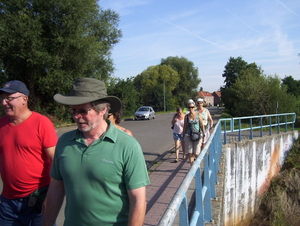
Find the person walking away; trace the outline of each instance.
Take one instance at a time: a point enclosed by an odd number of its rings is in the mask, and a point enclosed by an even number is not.
[[[51,172],[52,180],[49,189],[47,203],[44,215],[43,226],[52,226],[59,212],[65,196],[66,196],[65,217],[64,226],[98,226],[102,225],[109,226],[142,226],[144,221],[146,206],[146,186],[150,183],[143,153],[139,144],[135,138],[116,128],[107,118],[109,112],[118,112],[121,107],[121,102],[116,96],[107,96],[105,84],[101,81],[93,78],[80,78],[75,80],[74,84],[69,96],[58,94],[54,95],[54,100],[62,104],[70,106],[70,112],[77,125],[77,129],[66,133],[61,136],[57,144]]]
[[[48,186],[50,182],[50,170],[57,140],[57,135],[53,124],[48,118],[36,112],[29,110],[28,105],[29,91],[23,82],[17,80],[13,80],[6,83],[0,90],[2,106],[6,115],[0,118],[0,171],[3,184],[3,189],[0,198],[0,226],[40,226],[42,223],[42,206],[47,193]]]
[[[202,144],[205,137],[205,129],[202,118],[199,114],[199,113],[195,111],[195,103],[193,102],[189,102],[188,105],[189,113],[185,116],[184,120],[183,135],[183,141],[184,139],[186,153],[188,154],[190,163],[192,165],[195,159],[196,158],[197,158],[200,153]],[[191,133],[192,131],[196,131],[200,132],[199,139],[195,141],[191,139]]]
[[[180,106],[176,109],[176,113],[173,117],[171,123],[173,126],[173,138],[175,142],[175,152],[176,158],[173,163],[177,163],[179,160],[179,154],[180,146],[182,147],[183,155],[183,159],[186,159],[186,155],[185,153],[183,137],[182,133],[183,131],[184,121],[185,113],[184,115],[183,110]]]
[[[130,130],[123,127],[119,125],[122,119],[122,110],[120,109],[119,111],[111,113],[108,114],[108,119],[113,123],[115,127],[128,134],[131,136],[133,136],[132,132]]]
[[[213,129],[213,120],[209,111],[207,108],[204,108],[204,100],[202,98],[198,98],[197,101],[197,110],[202,116],[203,121],[205,128],[205,138],[203,142],[203,146],[204,146],[207,140],[208,140]]]

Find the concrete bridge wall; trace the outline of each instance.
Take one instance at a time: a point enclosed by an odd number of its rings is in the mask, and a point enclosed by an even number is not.
[[[223,219],[221,220],[226,226],[237,225],[249,225],[250,222],[259,206],[261,196],[269,187],[271,179],[279,172],[282,165],[295,140],[298,138],[298,131],[289,132],[243,141],[224,145],[223,149],[225,156],[224,188],[222,213],[220,214]]]

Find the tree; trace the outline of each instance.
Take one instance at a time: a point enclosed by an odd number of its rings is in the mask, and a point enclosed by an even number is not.
[[[189,61],[187,58],[183,57],[171,57],[171,56],[161,60],[161,65],[168,65],[178,73],[179,77],[179,81],[176,86],[174,90],[173,89],[172,94],[176,99],[176,104],[180,106],[185,106],[187,102],[188,99],[192,98],[194,99],[197,95],[197,90],[199,83],[200,85],[201,80],[198,76],[198,68],[195,67],[193,62]]]
[[[296,80],[291,76],[286,76],[283,80],[282,78],[282,83],[287,86],[287,92],[297,97],[300,96],[300,80]]]
[[[112,79],[112,80],[109,85],[107,91],[109,95],[114,95],[121,99],[122,105],[123,116],[128,116],[132,115],[135,110],[139,107],[139,93],[137,92],[133,82],[134,78],[132,76],[131,78],[123,79],[118,78],[116,79]]]
[[[221,75],[225,78],[224,82],[225,84],[224,88],[230,88],[231,85],[234,84],[239,77],[242,76],[244,70],[251,68],[254,70],[257,70],[257,73],[254,72],[254,74],[260,73],[261,71],[261,69],[254,63],[249,64],[245,61],[243,60],[241,56],[240,56],[236,58],[230,56],[229,60],[225,66],[225,69],[223,74]]]
[[[45,0],[2,0],[0,6],[0,64],[2,71],[0,82],[15,79],[23,81],[29,88],[34,105],[39,102],[42,107],[53,111],[54,105],[52,101],[53,94],[58,93],[67,94],[75,78],[84,77],[92,77],[107,81],[114,69],[112,61],[110,57],[112,48],[119,40],[121,36],[121,31],[117,29],[119,18],[118,14],[110,10],[102,10],[95,0],[67,0],[63,1]]]
[[[243,76],[237,79],[235,83],[227,90],[231,95],[235,97],[235,101],[231,110],[231,114],[234,116],[241,116],[260,115],[280,113],[293,112],[297,107],[297,101],[295,97],[291,95],[286,92],[286,87],[281,85],[280,79],[276,76],[265,76],[267,75],[254,76],[250,73],[244,72]],[[279,102],[279,107],[280,108],[276,109],[276,102]]]
[[[164,100],[165,98],[166,109],[175,109],[175,100],[173,96],[172,97],[172,92],[178,84],[179,80],[179,76],[177,72],[167,65],[157,65],[155,66],[150,66],[140,74],[135,77],[134,82],[136,88],[141,97],[140,101],[141,101],[140,105],[148,105],[152,106],[157,110],[164,110]]]

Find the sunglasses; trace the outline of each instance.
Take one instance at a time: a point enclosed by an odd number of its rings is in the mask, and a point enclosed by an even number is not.
[[[93,109],[93,107],[90,108],[85,110],[81,109],[83,110],[80,110],[70,109],[69,112],[72,116],[76,116],[74,115],[80,116],[78,115],[83,116],[87,116],[89,112],[89,111]]]
[[[25,96],[23,95],[24,96],[10,97],[11,96],[5,97],[0,97],[1,103],[4,99],[6,102],[10,102],[18,98],[23,97]]]
[[[187,107],[190,108],[196,108],[194,106],[192,107]]]

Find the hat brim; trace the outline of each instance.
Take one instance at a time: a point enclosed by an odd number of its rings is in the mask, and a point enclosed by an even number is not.
[[[110,112],[116,112],[120,110],[121,108],[121,103],[120,99],[114,96],[106,96],[102,98],[96,97],[87,97],[71,96],[67,96],[59,94],[55,94],[54,96],[54,100],[59,103],[66,105],[71,105],[69,106],[75,105],[79,105],[88,103],[99,100],[102,100],[106,102],[110,103]]]
[[[0,88],[0,92],[11,93],[16,93],[19,92],[13,89],[6,88],[2,88],[1,90]]]

